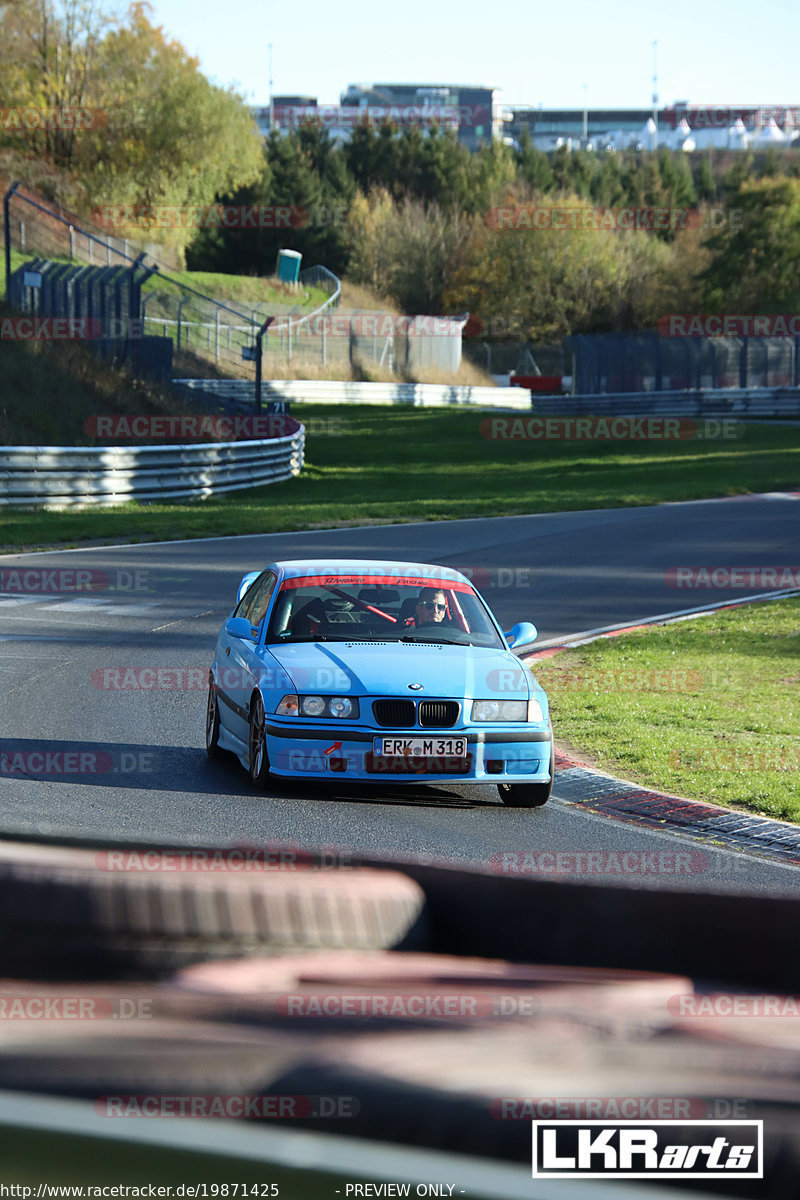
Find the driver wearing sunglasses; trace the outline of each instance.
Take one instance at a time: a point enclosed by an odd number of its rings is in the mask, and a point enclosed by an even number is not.
[[[429,624],[446,622],[447,614],[447,603],[445,595],[441,589],[431,588],[423,588],[417,598],[414,623],[416,627]]]

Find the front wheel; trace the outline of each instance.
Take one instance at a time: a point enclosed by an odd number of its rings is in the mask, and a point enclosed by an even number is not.
[[[265,716],[262,698],[257,692],[251,702],[249,726],[249,774],[251,781],[256,788],[265,789],[269,775],[269,764],[266,741]]]
[[[217,758],[220,754],[219,739],[220,723],[218,702],[213,680],[209,680],[206,720],[206,734],[205,741],[208,758]]]
[[[547,802],[551,794],[554,777],[554,749],[551,742],[550,769],[550,781],[546,783],[528,784],[497,784],[498,791],[503,804],[508,807],[525,808],[541,807]]]

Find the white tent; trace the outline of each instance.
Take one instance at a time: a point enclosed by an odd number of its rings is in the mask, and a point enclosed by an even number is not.
[[[786,138],[783,132],[779,128],[774,118],[770,118],[759,132],[754,136],[752,144],[757,147],[782,145],[786,144]]]
[[[728,147],[732,149],[747,149],[750,136],[740,116],[728,129]]]
[[[670,139],[670,145],[672,149],[688,152],[695,150],[696,146],[696,139],[685,117],[683,117],[673,132]]]
[[[653,150],[657,148],[658,142],[658,131],[655,123],[651,116],[644,126],[639,139],[646,150]]]
[[[682,149],[687,138],[691,138],[692,135],[690,127],[684,116],[665,140],[672,149]]]

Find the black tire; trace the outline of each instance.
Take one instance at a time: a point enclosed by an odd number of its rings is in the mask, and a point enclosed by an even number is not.
[[[550,766],[550,782],[540,784],[497,784],[498,790],[502,802],[505,806],[517,808],[529,808],[540,807],[547,803],[551,795],[554,778],[554,747],[551,741]]]
[[[165,852],[185,855],[188,868],[146,869],[147,852],[141,849],[79,850],[15,845],[8,850],[0,849],[0,975],[8,978],[71,979],[157,977],[180,967],[213,959],[325,949],[428,949],[426,898],[420,885],[399,871],[362,868],[316,869],[289,869],[294,853],[288,852],[289,867],[272,869],[192,869],[198,855],[216,853],[193,850]]]
[[[219,731],[220,727],[219,710],[213,679],[209,677],[208,695],[206,713],[206,729],[205,736],[206,752],[209,758],[219,758],[222,752],[219,746]]]
[[[266,743],[265,714],[263,703],[259,692],[255,692],[251,700],[250,709],[249,732],[248,746],[249,750],[249,766],[248,770],[251,782],[259,790],[265,790],[269,779],[270,769]]]

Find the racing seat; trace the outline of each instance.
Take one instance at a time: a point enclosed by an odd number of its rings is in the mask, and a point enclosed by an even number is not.
[[[398,624],[401,628],[405,626],[409,618],[415,617],[416,605],[416,600],[413,598],[408,598],[402,602],[398,617]]]
[[[296,636],[313,636],[319,633],[326,634],[328,630],[328,624],[322,602],[319,598],[315,598],[302,607],[292,618],[289,624],[292,634]]]

